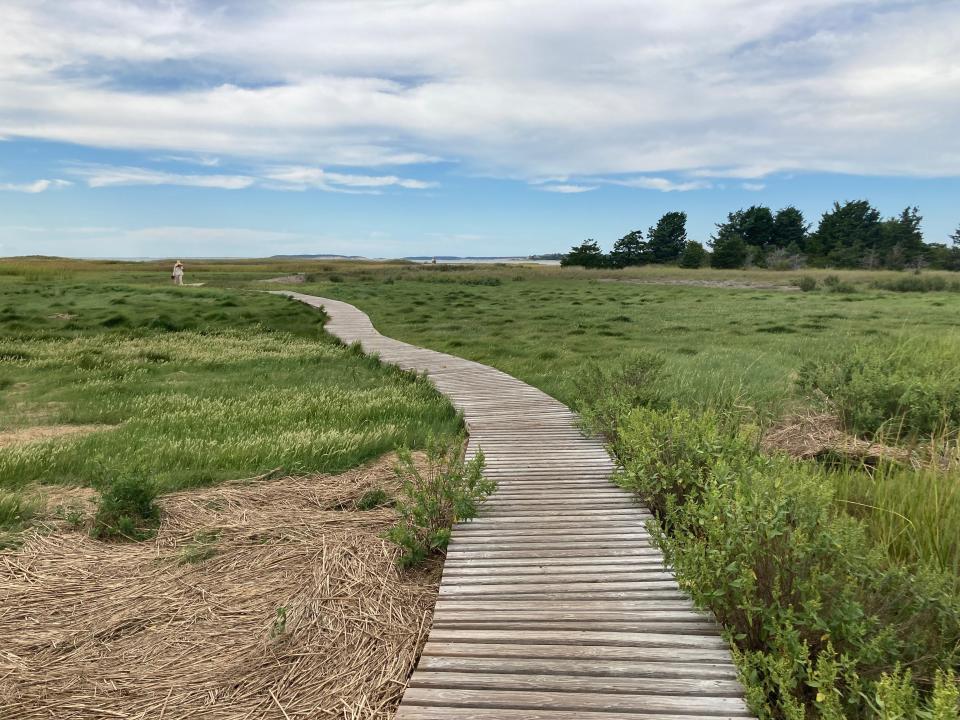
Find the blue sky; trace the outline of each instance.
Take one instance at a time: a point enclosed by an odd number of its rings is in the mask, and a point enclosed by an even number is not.
[[[960,223],[960,4],[954,1],[808,0],[593,0],[589,3],[537,0],[333,0],[283,3],[84,0],[53,2],[5,0],[0,33],[0,255],[45,254],[92,257],[245,256],[311,252],[390,257],[423,254],[501,255],[560,251],[589,236],[608,246],[627,231],[650,226],[663,211],[686,210],[691,237],[705,241],[727,212],[753,204],[798,205],[812,223],[836,200],[867,198],[889,216],[914,203],[920,207],[927,241],[942,242]]]

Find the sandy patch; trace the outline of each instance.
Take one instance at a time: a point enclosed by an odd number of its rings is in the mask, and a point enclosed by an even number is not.
[[[0,448],[16,444],[36,442],[77,435],[85,435],[112,427],[105,425],[43,425],[4,431],[0,431]]]
[[[267,279],[265,279],[260,282],[284,284],[301,284],[306,282],[306,275],[302,273],[298,274],[294,274]]]
[[[353,504],[370,488],[396,489],[390,458],[338,476],[240,482],[163,497],[164,520],[155,540],[136,544],[108,544],[91,539],[85,532],[53,527],[30,533],[21,549],[0,552],[0,718],[196,718],[219,720],[247,718],[367,718],[383,720],[391,717],[428,630],[439,579],[438,563],[417,574],[397,571],[395,548],[379,536],[396,520],[392,508],[356,511]]]

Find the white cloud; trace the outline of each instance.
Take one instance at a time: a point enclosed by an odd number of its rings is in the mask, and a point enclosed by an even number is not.
[[[565,184],[547,185],[539,185],[537,189],[548,192],[570,194],[574,194],[588,192],[596,189],[596,186],[572,184]]]
[[[761,191],[765,189],[766,185],[763,183],[756,183],[746,182],[741,184],[742,188],[749,191]]]
[[[220,3],[93,0],[65,3],[6,0],[0,34],[0,135],[196,156],[254,159],[260,163],[377,167],[449,160],[461,163],[468,172],[519,178],[691,173],[752,179],[787,170],[930,176],[960,176],[960,63],[955,52],[960,3],[868,0],[597,0],[587,3],[559,0],[469,0],[425,3],[420,0],[349,2]]]
[[[702,180],[674,181],[661,177],[637,177],[625,179],[609,179],[602,182],[628,187],[655,190],[663,192],[684,192],[696,190],[708,189],[712,187],[712,183]]]
[[[199,155],[201,156],[188,156],[167,155],[156,158],[160,162],[173,162],[185,164],[197,165],[205,167],[216,167],[220,165],[220,160],[218,157]]]
[[[178,174],[137,167],[121,167],[98,165],[90,165],[73,168],[71,173],[84,179],[90,188],[118,186],[147,185],[173,185],[234,190],[250,187],[255,182],[254,178],[243,175],[197,174]]]
[[[40,179],[35,181],[26,183],[0,183],[0,191],[5,191],[20,192],[34,194],[43,192],[50,189],[57,189],[67,187],[73,183],[60,179]]]
[[[265,172],[264,177],[268,182],[267,187],[283,190],[296,190],[317,189],[336,192],[379,192],[379,189],[392,186],[418,190],[436,187],[437,183],[388,175],[377,176],[331,172],[315,167],[299,166],[276,167]]]

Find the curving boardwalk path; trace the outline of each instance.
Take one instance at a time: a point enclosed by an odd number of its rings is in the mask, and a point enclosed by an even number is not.
[[[381,336],[364,313],[344,302],[291,292],[280,293],[326,311],[330,318],[326,329],[346,343],[360,342],[364,350],[403,368],[423,373],[464,412],[469,431],[468,457],[481,447],[486,457],[486,474],[500,483],[477,520],[454,527],[429,638],[396,716],[397,720],[678,720],[750,717],[727,647],[712,619],[697,611],[681,590],[643,527],[650,514],[609,481],[614,465],[601,442],[579,432],[576,414],[550,396],[494,368]]]

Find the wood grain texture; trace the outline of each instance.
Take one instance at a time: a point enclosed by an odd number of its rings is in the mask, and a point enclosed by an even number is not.
[[[327,330],[347,344],[358,342],[366,353],[377,353],[384,362],[423,374],[463,412],[469,432],[467,458],[482,450],[486,461],[485,474],[499,484],[476,520],[454,527],[429,639],[396,717],[400,720],[680,720],[750,717],[728,648],[711,616],[694,609],[645,529],[651,514],[609,480],[616,467],[600,439],[583,436],[575,413],[554,398],[498,370],[479,363],[411,345],[380,335],[365,314],[347,303],[293,292],[279,293],[327,312]]]

